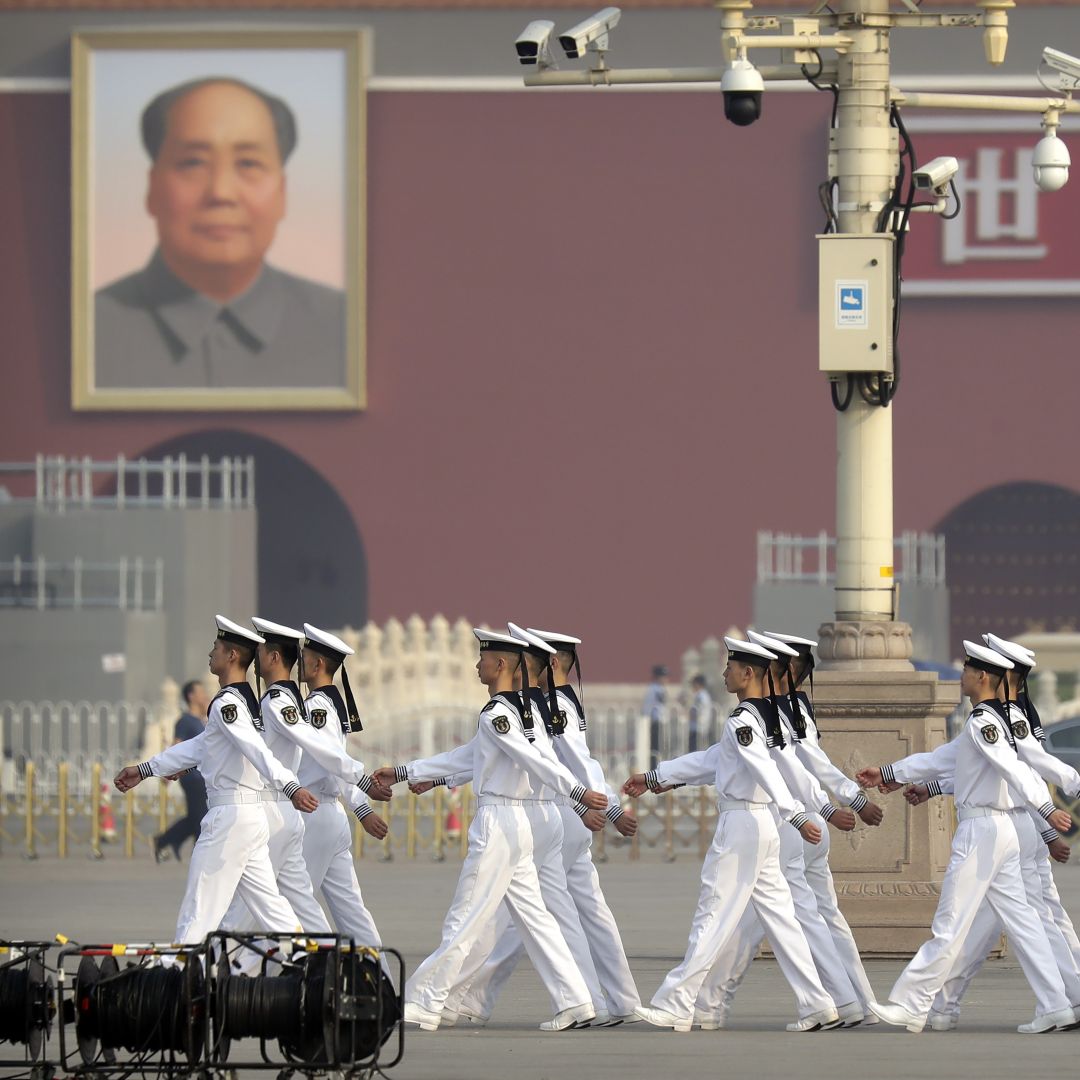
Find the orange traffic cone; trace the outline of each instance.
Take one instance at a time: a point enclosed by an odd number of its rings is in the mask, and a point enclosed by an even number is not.
[[[111,802],[111,790],[109,784],[103,783],[101,787],[101,799],[99,809],[99,828],[101,840],[105,842],[113,842],[116,838],[116,824]]]
[[[454,797],[447,815],[445,826],[445,834],[448,839],[455,839],[460,838],[461,830],[461,819],[459,811],[460,803],[460,797]]]

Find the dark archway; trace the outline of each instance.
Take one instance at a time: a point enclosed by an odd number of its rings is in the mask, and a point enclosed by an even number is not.
[[[189,433],[163,442],[145,450],[142,456],[158,460],[167,455],[186,454],[190,461],[204,454],[214,461],[226,456],[255,457],[255,498],[257,514],[257,596],[260,615],[297,627],[317,613],[325,627],[362,626],[368,619],[367,563],[363,543],[350,512],[328,480],[286,448],[270,440],[243,432],[226,430]]]
[[[1022,481],[990,488],[966,500],[949,513],[935,528],[946,536],[947,579],[950,596],[952,640],[979,640],[978,635],[990,630],[1010,639],[1031,630],[1075,630],[1080,616],[1080,494],[1056,485]]]

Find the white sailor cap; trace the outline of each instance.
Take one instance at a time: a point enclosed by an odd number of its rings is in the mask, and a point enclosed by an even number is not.
[[[479,647],[481,651],[487,650],[509,652],[523,652],[526,645],[520,640],[510,635],[490,630],[474,628],[473,633],[479,643]]]
[[[731,658],[744,663],[764,667],[770,662],[779,659],[776,653],[765,647],[753,642],[725,636],[723,640]]]
[[[298,644],[304,637],[303,633],[285,625],[256,617],[252,617],[251,622],[267,643]]]
[[[582,643],[580,638],[560,633],[535,629],[530,627],[526,632],[541,639],[559,650],[572,651]]]
[[[964,640],[963,644],[967,658],[967,664],[994,674],[1000,674],[1014,668],[1014,662],[999,652],[968,640]]]
[[[764,637],[787,644],[791,646],[807,648],[815,648],[819,643],[815,640],[795,635],[768,631],[762,631],[761,633]]]
[[[336,635],[320,629],[308,623],[304,623],[303,626],[306,639],[306,646],[316,652],[334,659],[340,659],[353,654],[354,650]]]
[[[217,631],[217,637],[235,644],[251,647],[264,643],[264,638],[219,614],[215,616]]]
[[[1035,655],[1033,651],[1018,643],[1001,638],[991,633],[982,635],[983,640],[988,647],[1004,656],[1013,662],[1015,666],[1023,667],[1032,670],[1036,668]]]
[[[556,649],[538,636],[531,632],[523,629],[515,623],[508,621],[507,626],[511,636],[519,642],[524,651],[544,657],[556,654]]]
[[[777,638],[752,631],[747,631],[747,638],[752,642],[778,654],[779,657],[799,657],[799,651]]]

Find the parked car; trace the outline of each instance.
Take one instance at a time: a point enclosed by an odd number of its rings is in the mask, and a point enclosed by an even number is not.
[[[1073,717],[1058,722],[1046,728],[1046,740],[1045,747],[1047,751],[1068,765],[1080,771],[1080,717]],[[1075,839],[1080,829],[1080,800],[1073,802],[1059,789],[1051,784],[1051,790],[1057,805],[1073,815],[1074,828],[1066,835],[1069,840]]]

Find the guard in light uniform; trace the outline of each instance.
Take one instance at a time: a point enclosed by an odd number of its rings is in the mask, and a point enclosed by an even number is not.
[[[613,1021],[607,1008],[586,935],[567,884],[563,850],[566,824],[582,826],[570,800],[545,783],[536,790],[535,798],[523,801],[533,834],[533,852],[543,901],[548,911],[552,913],[589,991],[595,1014],[590,1026],[609,1026]],[[458,975],[457,984],[444,1005],[442,1023],[456,1023],[463,1007],[468,1021],[482,1025],[494,1007],[494,997],[473,1007],[462,1005],[460,1000],[473,985],[483,994],[495,966],[509,962],[521,939],[512,935],[514,928],[511,914],[505,902],[475,942]],[[562,768],[554,744],[561,740],[565,719],[557,716],[558,706],[553,688],[549,700],[537,684],[556,650],[512,622],[508,624],[509,635],[520,642],[523,652],[522,676],[529,675],[514,702],[522,704],[522,719],[526,720],[525,701],[541,723],[530,723],[531,741],[536,752],[553,767]],[[472,780],[471,769],[464,767],[451,778],[455,787]],[[459,749],[450,753],[473,758],[471,752]],[[503,974],[508,979],[512,967]]]
[[[377,789],[372,778],[363,776],[358,786],[337,762],[345,758],[363,774],[363,765],[346,754],[346,737],[352,730],[361,730],[355,702],[342,661],[355,650],[334,635],[305,622],[306,643],[303,655],[303,677],[310,691],[305,703],[311,734],[320,746],[306,746],[298,774],[302,783],[320,798],[319,808],[306,819],[303,852],[313,886],[322,893],[338,931],[360,945],[381,946],[381,938],[361,893],[351,850],[351,833],[348,818],[337,796],[342,796],[369,835],[381,840],[388,833],[385,821],[373,809],[365,793]],[[332,680],[340,667],[346,699]]]
[[[1017,823],[1027,819],[1013,792],[1054,827],[1068,828],[1071,819],[1047,800],[1045,787],[1019,759],[1006,707],[997,696],[1013,663],[1001,654],[980,644],[964,641],[966,657],[960,688],[973,707],[962,733],[954,741],[926,754],[915,755],[890,765],[861,770],[857,778],[864,787],[883,785],[893,791],[904,781],[918,782],[953,773],[958,822],[931,935],[892,987],[889,1004],[870,1004],[883,1021],[915,1032],[922,1031],[934,999],[953,970],[985,898],[1004,926],[1038,1002],[1035,1018],[1017,1029],[1022,1033],[1038,1033],[1071,1026],[1077,1021],[1039,916],[1025,898]]]
[[[122,770],[115,784],[123,792],[149,776],[171,776],[198,765],[206,783],[209,808],[191,858],[186,888],[173,941],[186,944],[200,943],[218,927],[235,893],[244,900],[261,930],[290,933],[302,930],[296,914],[277,888],[268,850],[269,832],[264,807],[266,785],[285,793],[297,809],[310,813],[318,805],[314,797],[300,785],[296,777],[270,753],[263,738],[257,702],[245,675],[263,638],[219,615],[216,620],[218,632],[210,654],[210,672],[218,677],[223,687],[210,706],[204,734],[170,747],[148,761]]]
[[[763,678],[778,654],[752,642],[725,637],[729,655],[724,673],[725,687],[739,702],[716,745],[663,763],[647,774],[632,774],[622,790],[632,796],[678,784],[714,784],[719,794],[719,818],[716,833],[702,869],[701,889],[684,961],[670,972],[641,1017],[656,1026],[691,1031],[698,992],[710,970],[730,944],[748,907],[752,905],[764,926],[782,971],[796,994],[799,1017],[787,1030],[808,1031],[841,1025],[835,1003],[823,987],[805,938],[796,918],[790,889],[780,870],[778,825],[772,807],[809,841],[820,841],[820,831],[807,817],[804,807],[792,796],[767,748],[770,740],[764,717],[769,707],[763,696]]]
[[[1021,869],[1027,899],[1040,917],[1070,1001],[1075,1009],[1080,1003],[1080,974],[1068,939],[1056,922],[1039,868],[1039,863],[1045,863],[1049,874],[1048,844],[1061,843],[1059,835],[1038,813],[1030,809],[1013,817],[1020,845]],[[1053,782],[1073,799],[1080,795],[1080,774],[1045,751],[1032,732],[1029,720],[1016,700],[1028,671],[1035,667],[1034,655],[1018,644],[987,634],[982,636],[987,645],[1013,662],[1015,667],[1006,676],[1010,717],[1018,757],[1040,777],[1040,798],[1050,799],[1049,789],[1043,794],[1044,781]],[[984,900],[949,978],[937,996],[928,1017],[928,1024],[935,1030],[951,1030],[958,1026],[961,1002],[971,982],[998,941],[1003,926],[990,904]],[[928,796],[953,793],[955,780],[950,776],[933,785],[922,787]],[[1069,936],[1075,938],[1072,922],[1067,921]]]
[[[552,677],[556,695],[555,711],[560,715],[559,734],[552,740],[555,753],[580,783],[607,795],[609,805],[603,815],[580,806],[561,805],[564,832],[562,852],[567,887],[577,911],[599,981],[610,1025],[638,1021],[635,1011],[641,1003],[615,920],[604,896],[591,854],[592,832],[585,822],[602,827],[605,820],[613,823],[622,835],[632,836],[638,826],[634,815],[622,809],[618,796],[605,780],[601,764],[591,755],[586,736],[587,726],[583,704],[569,682],[569,675],[578,664],[579,638],[530,628],[527,632],[557,650],[550,658],[550,668],[540,675],[542,689],[551,690],[547,680]],[[525,952],[518,930],[511,924],[503,933],[485,965],[460,995],[452,995],[448,1008],[455,1006],[462,1015],[485,1021],[493,1011],[496,999]]]
[[[405,988],[405,1019],[428,1031],[438,1029],[443,1008],[469,952],[505,898],[523,934],[528,955],[552,998],[556,1016],[540,1026],[545,1031],[588,1025],[595,1015],[589,992],[555,920],[544,905],[533,855],[533,833],[525,802],[535,800],[542,785],[595,809],[606,808],[607,797],[578,783],[566,769],[537,753],[528,736],[535,733],[531,713],[515,690],[515,679],[526,676],[522,642],[507,634],[473,630],[481,646],[477,674],[493,696],[480,713],[477,734],[467,743],[478,807],[469,832],[469,847],[438,949],[419,966]],[[455,751],[392,769],[378,769],[374,775],[381,783],[435,780],[462,769],[462,755]]]
[[[805,841],[799,832],[785,820],[779,822],[781,868],[793,897],[795,914],[802,929],[824,987],[837,1006],[843,1027],[855,1027],[863,1021],[864,1013],[807,878],[804,850],[827,844],[826,820],[846,832],[855,827],[854,812],[833,806],[797,754],[793,721],[785,712],[780,700],[774,693],[767,705],[772,715],[766,715],[770,738],[769,752],[791,794],[806,808],[809,819],[817,826],[822,838],[816,845]],[[694,1019],[706,1029],[724,1028],[737,991],[766,933],[753,905],[748,906],[730,945],[723,952],[699,990]],[[749,631],[747,637],[752,642],[779,655],[770,668],[771,686],[784,689],[783,677],[797,651],[785,643]]]

